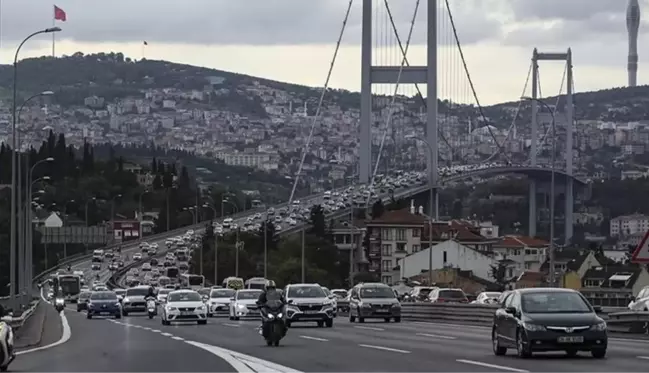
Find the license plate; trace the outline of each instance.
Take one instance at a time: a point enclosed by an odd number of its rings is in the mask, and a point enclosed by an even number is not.
[[[584,341],[584,337],[582,336],[562,336],[564,337],[559,337],[558,340],[559,343],[583,343]]]
[[[108,312],[101,312],[101,315],[109,315],[112,313]]]
[[[389,310],[386,310],[380,309],[375,311],[377,313],[389,313]]]
[[[315,310],[314,310],[308,310],[303,312],[306,314],[315,314],[319,312]]]
[[[193,315],[194,313],[190,311],[181,311],[181,315]]]

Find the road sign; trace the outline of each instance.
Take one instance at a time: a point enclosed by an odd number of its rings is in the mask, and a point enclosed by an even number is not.
[[[631,262],[636,263],[649,263],[649,230],[648,230],[633,253],[631,260]]]

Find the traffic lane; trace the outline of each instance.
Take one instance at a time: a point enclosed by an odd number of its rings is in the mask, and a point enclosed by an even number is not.
[[[195,372],[216,371],[231,372],[235,371],[228,363],[208,352],[163,335],[101,319],[87,320],[84,314],[66,312],[71,331],[71,338],[67,343],[48,349],[20,355],[11,366],[12,371],[79,371],[88,372],[115,371],[124,372],[147,371],[162,371],[171,372],[190,371]]]
[[[625,351],[623,346],[609,347],[608,358],[604,360],[594,359],[587,353],[581,353],[577,358],[569,358],[563,353],[559,353],[535,355],[533,359],[520,359],[513,356],[513,350],[509,350],[509,356],[499,357],[493,354],[490,335],[482,333],[469,334],[441,328],[435,330],[426,328],[426,325],[418,325],[414,330],[404,330],[403,326],[408,327],[408,324],[384,324],[375,323],[353,324],[346,322],[340,322],[331,329],[325,328],[292,328],[291,333],[299,330],[309,336],[334,341],[338,343],[364,341],[381,341],[381,346],[400,350],[409,351],[413,354],[423,354],[438,353],[446,359],[454,359],[468,365],[499,367],[503,370],[523,371],[572,371],[576,372],[599,371],[618,371],[637,372],[646,371],[646,358],[639,358],[642,354],[642,345],[636,345],[634,352]]]
[[[427,354],[416,355],[383,348],[375,343],[368,341],[361,343],[342,343],[338,340],[326,340],[322,338],[312,337],[291,328],[285,339],[281,340],[280,347],[268,347],[256,329],[259,325],[259,320],[232,322],[218,318],[210,319],[207,325],[183,324],[174,324],[170,326],[162,326],[159,318],[150,319],[136,316],[123,319],[129,324],[158,330],[186,339],[217,346],[252,356],[305,372],[318,372],[353,371],[357,372],[378,371],[406,371],[419,372],[430,371],[463,372],[470,368],[473,371],[493,371],[486,367],[472,367],[448,358],[434,351]]]

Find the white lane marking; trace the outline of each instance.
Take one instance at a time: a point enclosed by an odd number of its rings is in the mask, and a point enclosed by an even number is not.
[[[238,324],[224,323],[221,325],[232,327],[239,327],[242,326]]]
[[[453,340],[457,338],[455,337],[448,336],[442,335],[432,334],[424,333],[416,333],[416,335],[421,336],[429,337],[434,338],[444,339]]]
[[[489,368],[497,369],[505,371],[525,373],[529,372],[529,371],[521,369],[505,366],[493,364],[486,363],[478,361],[469,360],[461,359],[457,359],[456,362],[467,364]]]
[[[359,344],[360,347],[368,348],[386,351],[401,353],[406,354],[412,353],[410,351],[392,348],[382,346]]]
[[[284,366],[248,355],[215,346],[193,341],[184,341],[186,343],[205,350],[224,360],[234,368],[238,373],[261,372],[297,373],[302,373],[300,371]]]
[[[637,356],[638,359],[649,360],[649,356]]]
[[[301,334],[300,338],[312,340],[326,342],[330,340],[322,338],[308,336],[302,335]]]
[[[360,326],[354,326],[354,328],[368,330],[379,331],[383,331],[386,329],[376,327]]]
[[[63,311],[62,313],[61,311],[60,316],[63,330],[61,338],[57,341],[48,345],[30,349],[16,352],[16,355],[20,355],[30,353],[47,349],[66,343],[71,337],[72,333],[67,319]]]
[[[492,328],[491,327],[475,325],[468,325],[456,324],[442,323],[430,322],[415,321],[410,323],[421,325],[436,326],[446,326],[456,328],[454,327],[466,328],[464,329],[469,328],[485,330],[489,330]]]
[[[142,327],[142,329],[149,331],[153,330],[152,329],[148,327]]]
[[[638,343],[649,343],[649,340],[643,339],[622,338],[610,338],[609,336],[608,340],[611,341],[619,342]]]
[[[172,337],[173,335],[169,333],[163,332],[159,334],[161,334],[161,335],[169,337]]]
[[[151,331],[157,333],[161,333],[161,330],[154,329],[150,329]]]
[[[172,336],[171,338],[178,341],[185,341],[185,339],[181,338],[182,337]]]

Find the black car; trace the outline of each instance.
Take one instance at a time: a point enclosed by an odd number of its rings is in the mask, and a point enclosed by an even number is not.
[[[571,289],[551,288],[530,288],[514,290],[504,299],[494,316],[492,332],[492,340],[493,350],[496,355],[505,355],[508,348],[516,349],[518,356],[524,358],[531,357],[534,352],[559,351],[564,351],[570,356],[574,356],[580,351],[589,351],[594,358],[604,358],[607,350],[607,326],[605,321],[596,315],[599,307],[593,307],[580,292]]]
[[[153,266],[157,266],[158,264],[158,260],[155,258],[151,258],[150,260],[150,264]]]

